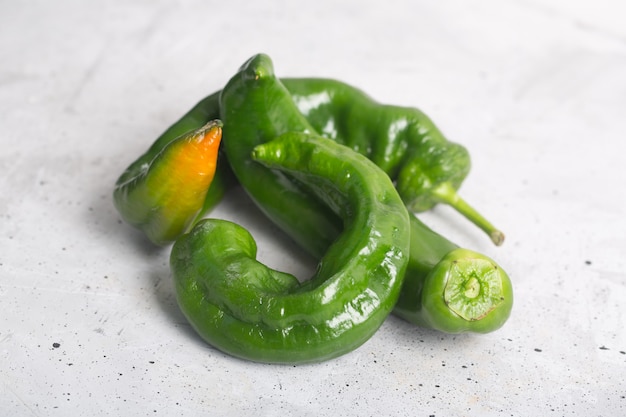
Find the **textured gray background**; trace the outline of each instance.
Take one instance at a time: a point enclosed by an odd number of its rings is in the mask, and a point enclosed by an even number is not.
[[[617,416],[626,414],[626,229],[623,161],[626,126],[626,35],[623,1],[356,1],[275,2],[221,1],[4,1],[0,6],[0,416],[199,415],[234,416],[530,416]],[[485,336],[450,336],[415,328],[392,316],[369,342],[349,355],[323,364],[291,367],[254,364],[227,357],[201,342],[187,325],[174,300],[168,265],[169,248],[155,250],[118,217],[110,197],[117,175],[168,126],[205,95],[220,88],[248,57],[260,51],[270,55],[280,76],[327,76],[351,82],[383,102],[416,106],[427,112],[451,140],[464,144],[472,153],[474,168],[460,191],[508,234],[506,243],[498,249],[450,209],[441,206],[422,219],[461,245],[491,255],[511,274],[517,297],[510,321],[499,331]],[[263,220],[241,192],[235,192],[212,214],[248,225],[259,242],[261,259],[273,266],[305,277],[314,266]]]

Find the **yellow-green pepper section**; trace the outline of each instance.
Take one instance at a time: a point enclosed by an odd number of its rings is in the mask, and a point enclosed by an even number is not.
[[[326,188],[347,201],[342,214],[344,229],[322,258],[313,277],[302,283],[291,275],[270,269],[256,260],[256,245],[251,235],[242,227],[224,220],[208,219],[201,221],[187,234],[181,237],[173,246],[171,262],[178,303],[192,326],[207,342],[226,353],[253,361],[294,364],[327,360],[352,351],[370,338],[388,316],[397,300],[408,261],[409,241],[409,223],[408,212],[388,176],[369,160],[346,147],[318,136],[301,133],[288,133],[268,143],[255,147],[251,155],[251,162],[261,167],[295,175],[303,182],[324,183]]]
[[[151,241],[157,244],[163,244],[171,242],[190,228],[207,200],[207,191],[211,186],[216,169],[218,151],[222,135],[222,122],[214,119],[198,129],[183,134],[172,140],[157,142],[151,148],[128,167],[118,180],[114,192],[114,203],[124,220],[142,230]]]

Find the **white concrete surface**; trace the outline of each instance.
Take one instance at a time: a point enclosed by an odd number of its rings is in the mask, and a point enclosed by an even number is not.
[[[624,159],[626,152],[626,7],[620,0],[357,1],[274,2],[220,1],[4,1],[0,2],[0,410],[1,416],[611,416],[626,416],[626,208]],[[269,53],[280,76],[325,76],[352,82],[383,102],[416,106],[427,112],[451,139],[468,147],[475,163],[461,193],[507,233],[507,242],[498,249],[454,212],[443,207],[423,216],[426,222],[461,245],[491,255],[511,274],[517,301],[509,323],[493,334],[451,336],[416,328],[392,316],[369,342],[350,355],[323,364],[293,367],[255,364],[227,357],[200,341],[187,325],[174,300],[168,265],[169,248],[155,250],[143,241],[139,233],[120,221],[110,197],[117,175],[171,123],[205,95],[222,87],[239,65],[256,52]],[[212,214],[248,225],[258,240],[263,261],[302,276],[313,266],[266,223],[240,192],[233,194]]]

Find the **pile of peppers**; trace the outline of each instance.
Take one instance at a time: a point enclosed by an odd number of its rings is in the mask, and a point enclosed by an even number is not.
[[[270,57],[260,53],[248,59],[222,89],[206,97],[156,139],[152,146],[123,172],[114,188],[114,203],[123,219],[143,231],[149,240],[158,246],[173,243],[170,260],[177,302],[191,325],[207,343],[233,356],[258,362],[294,364],[323,361],[348,353],[365,343],[392,313],[416,325],[449,333],[488,333],[501,327],[508,319],[513,303],[512,283],[504,270],[489,257],[455,244],[423,224],[415,215],[441,203],[450,205],[485,232],[499,246],[505,235],[456,194],[470,169],[470,156],[463,146],[448,141],[430,119],[418,109],[379,104],[354,86],[335,80],[277,78]],[[240,185],[264,214],[319,262],[314,275],[304,281],[258,262],[256,242],[247,230],[235,223],[207,216],[228,190]]]

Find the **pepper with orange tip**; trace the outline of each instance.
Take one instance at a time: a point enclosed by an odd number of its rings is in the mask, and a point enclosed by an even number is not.
[[[193,130],[157,147],[153,146],[127,168],[117,181],[114,191],[114,204],[125,221],[141,229],[152,242],[161,245],[172,242],[191,227],[196,216],[201,212],[216,170],[217,158],[222,135],[222,123],[218,120],[213,120],[198,129]]]

